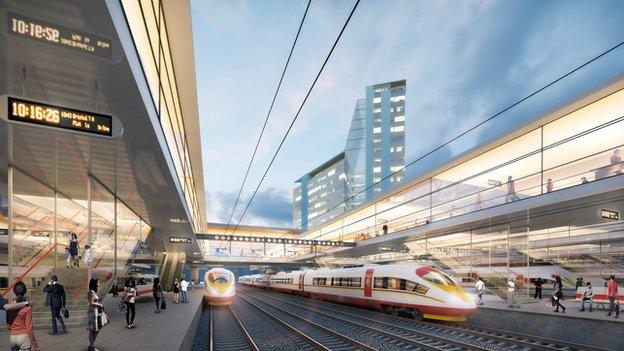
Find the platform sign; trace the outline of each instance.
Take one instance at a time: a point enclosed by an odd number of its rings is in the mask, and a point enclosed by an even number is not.
[[[14,121],[76,131],[86,133],[108,136],[112,136],[113,131],[112,116],[42,103],[11,97],[7,97],[7,116],[10,121]]]
[[[605,219],[607,219],[619,221],[620,219],[620,215],[619,211],[606,209],[601,209],[601,217]]]
[[[191,238],[181,237],[169,237],[169,242],[172,243],[176,243],[189,244],[193,241],[192,240]]]
[[[488,184],[489,186],[500,187],[502,184],[502,182],[497,180],[488,179]]]
[[[8,33],[15,36],[81,52],[92,55],[110,59],[112,57],[111,40],[107,38],[63,26],[53,23],[43,21],[14,13],[8,12]]]
[[[396,250],[394,246],[380,246],[379,249],[380,252],[395,252]]]

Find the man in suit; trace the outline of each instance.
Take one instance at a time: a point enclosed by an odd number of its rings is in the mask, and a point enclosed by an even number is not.
[[[56,276],[52,276],[50,281],[43,290],[43,292],[47,293],[45,306],[48,307],[49,306],[51,310],[51,316],[52,328],[49,332],[50,335],[58,334],[57,323],[57,318],[60,323],[61,327],[61,333],[66,333],[67,331],[63,319],[61,315],[61,309],[66,309],[66,294],[63,286],[58,283],[58,279]]]

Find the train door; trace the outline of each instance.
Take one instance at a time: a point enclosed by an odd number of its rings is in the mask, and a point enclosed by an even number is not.
[[[365,273],[364,286],[364,296],[367,297],[372,297],[373,274],[374,270],[375,269],[367,269]]]
[[[305,272],[299,274],[299,291],[302,292],[304,291],[304,280]]]

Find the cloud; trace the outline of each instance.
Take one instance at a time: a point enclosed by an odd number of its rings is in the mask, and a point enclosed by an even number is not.
[[[292,227],[292,213],[293,205],[288,193],[273,187],[270,187],[264,190],[259,190],[254,199],[246,214],[242,224],[282,227]],[[206,194],[208,213],[208,222],[227,223],[236,199],[237,192],[211,191],[207,191]],[[236,212],[232,218],[231,225],[235,226],[249,198],[248,197],[240,199]]]
[[[363,97],[366,85],[407,78],[406,117],[406,164],[613,45],[624,37],[624,26],[620,25],[624,2],[606,1],[600,3],[559,1],[436,1],[394,0],[362,2],[301,114],[264,184],[271,187],[259,194],[246,218],[245,223],[291,223],[290,196],[296,179],[343,149],[356,99]],[[253,3],[195,0],[192,5],[200,11],[202,22],[194,21],[195,40],[206,186],[209,191],[209,218],[226,222],[230,210],[304,8],[306,2],[274,1],[257,6]],[[344,21],[353,3],[318,0],[313,2],[248,181],[251,188],[261,175]],[[407,170],[408,178],[418,176],[481,143],[514,130],[572,98],[610,81],[624,70],[616,61],[609,66],[590,67],[544,94],[501,116],[432,155]],[[218,17],[212,23],[207,16]]]

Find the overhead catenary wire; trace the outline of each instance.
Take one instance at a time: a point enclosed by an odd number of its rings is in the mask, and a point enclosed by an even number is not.
[[[325,59],[307,92],[289,126],[281,140],[262,176],[246,205],[244,210],[239,219],[232,233],[232,235],[236,232],[254,198],[267,175],[294,125],[313,90],[317,82],[324,70],[348,25],[361,0],[357,0],[354,5]]]
[[[269,119],[272,113],[274,105],[281,88],[285,74],[290,63],[291,59],[309,10],[312,0],[308,0],[305,10],[289,52],[287,59],[283,68],[274,94],[269,108],[263,123],[262,127],[246,169],[242,183],[239,190],[234,204],[225,229],[225,234],[227,234],[230,224],[240,199],[243,190],[249,175],[250,170],[255,158]]]
[[[323,213],[329,212],[344,204],[368,190],[378,185],[385,180],[406,169],[421,160],[427,157],[458,139],[478,128],[529,99],[550,87],[611,52],[624,45],[624,40],[597,55],[579,66],[578,66],[552,81],[510,105],[502,109],[485,119],[429,151],[416,158],[405,166],[398,170],[394,171],[351,196],[332,206]],[[302,228],[304,224],[304,221],[302,217],[302,223],[299,227],[291,229],[291,233]],[[305,224],[306,224],[310,221],[306,219]]]

